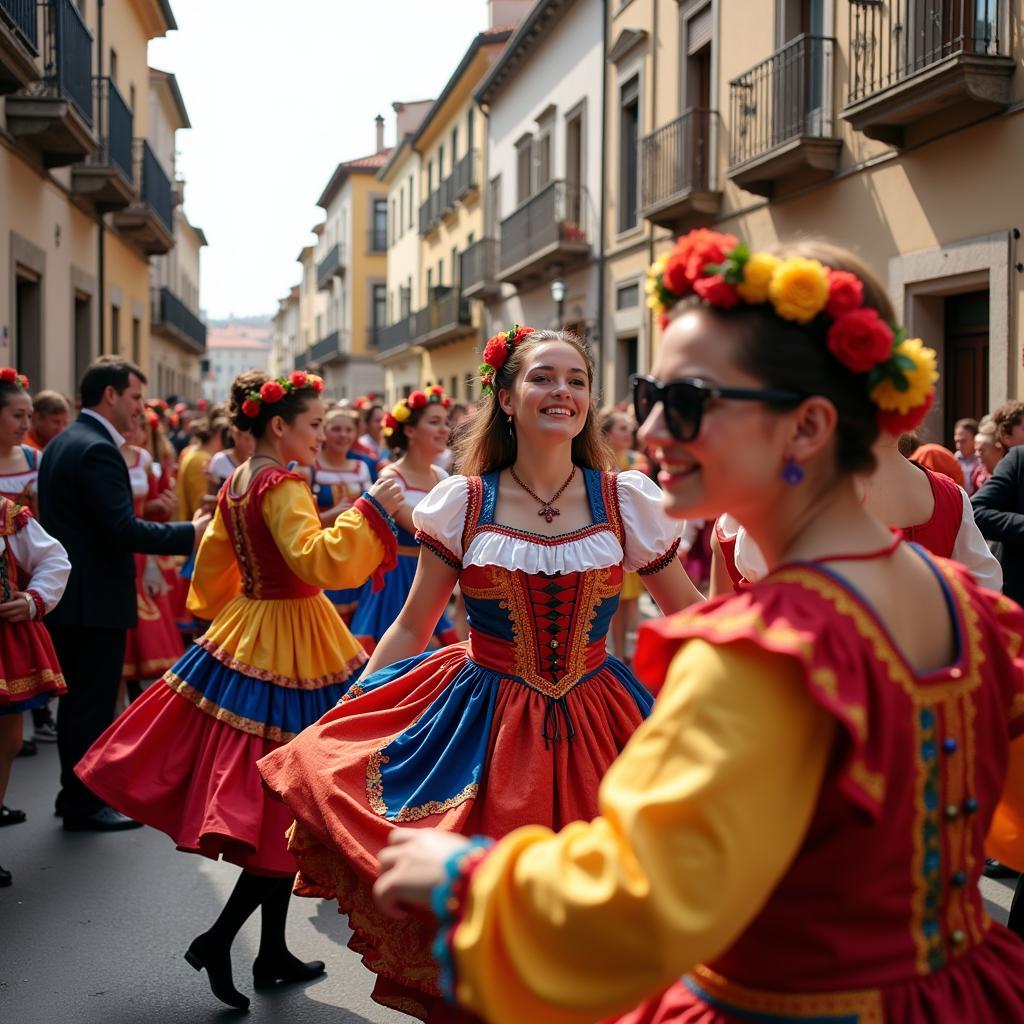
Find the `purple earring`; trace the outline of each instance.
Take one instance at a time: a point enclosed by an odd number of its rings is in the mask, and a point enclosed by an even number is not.
[[[803,469],[793,456],[789,456],[782,470],[782,478],[789,486],[797,486],[803,482],[805,474]]]

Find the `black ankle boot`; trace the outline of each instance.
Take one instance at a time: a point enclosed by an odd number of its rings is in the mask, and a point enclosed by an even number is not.
[[[259,955],[253,963],[254,989],[264,989],[274,987],[281,983],[291,983],[307,981],[319,976],[325,972],[325,965],[323,961],[316,960],[308,962],[303,962],[286,950],[283,954]]]
[[[0,867],[0,887],[7,887],[11,885],[13,880],[13,877],[10,871]]]
[[[226,948],[213,944],[205,933],[194,940],[184,955],[187,962],[198,971],[205,968],[212,993],[220,1000],[231,1007],[241,1010],[249,1010],[250,1000],[235,989],[232,976],[230,956],[230,947]]]

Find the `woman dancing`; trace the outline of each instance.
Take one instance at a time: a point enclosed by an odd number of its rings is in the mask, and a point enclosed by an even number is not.
[[[636,379],[635,398],[642,439],[656,450],[666,509],[675,517],[735,515],[764,553],[771,572],[748,590],[643,628],[637,660],[642,675],[666,682],[654,710],[602,782],[599,817],[563,829],[523,828],[490,848],[441,832],[399,831],[383,855],[378,897],[391,912],[432,902],[446,925],[438,948],[448,967],[448,990],[466,1007],[492,1022],[583,1022],[624,1014],[627,1022],[843,1021],[852,1024],[1024,1020],[1024,944],[987,916],[978,887],[986,833],[1004,784],[1011,739],[1024,729],[1024,672],[1018,659],[1024,612],[998,595],[979,589],[965,571],[899,539],[862,505],[855,477],[871,471],[879,422],[890,428],[919,420],[935,389],[934,353],[863,310],[839,277],[816,261],[750,252],[733,238],[701,230],[683,238],[654,281],[667,306],[678,298],[651,377]]]
[[[450,1020],[430,953],[431,927],[424,917],[394,923],[377,912],[370,897],[379,852],[395,822],[498,835],[534,822],[555,828],[596,815],[599,779],[651,708],[651,698],[622,662],[606,654],[605,639],[625,571],[639,571],[666,612],[700,599],[675,556],[680,527],[661,512],[657,487],[638,472],[612,474],[593,403],[593,364],[587,347],[572,335],[521,327],[498,335],[485,347],[484,403],[462,440],[458,463],[466,473],[441,482],[413,513],[423,552],[408,600],[346,699],[311,729],[261,762],[259,770],[297,818],[290,845],[300,864],[299,894],[337,898],[354,931],[350,944],[378,976],[373,998],[426,1021]],[[470,640],[426,654],[421,654],[456,582],[461,586],[469,614]]]

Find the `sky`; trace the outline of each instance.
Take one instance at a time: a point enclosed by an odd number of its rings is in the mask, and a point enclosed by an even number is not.
[[[391,103],[437,97],[477,33],[487,28],[487,0],[232,0],[170,0],[179,30],[149,44],[149,64],[176,74],[193,128],[177,132],[177,172],[186,178],[185,211],[191,223],[203,229],[210,244],[203,254],[199,304],[210,319],[275,313],[278,302],[299,279],[298,252],[314,240],[310,229],[324,217],[316,202],[338,162],[374,152],[376,114],[385,116],[385,145],[394,144],[395,118]]]

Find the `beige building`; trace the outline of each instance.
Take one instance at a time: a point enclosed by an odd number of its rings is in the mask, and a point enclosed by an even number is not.
[[[4,93],[0,133],[0,363],[15,363],[37,384],[72,392],[85,365],[99,352],[123,352],[147,366],[150,354],[150,257],[168,252],[174,244],[174,206],[168,166],[162,164],[149,140],[150,116],[147,42],[177,28],[167,0],[109,0],[103,5],[54,0],[46,4],[6,3],[0,8],[0,92]]]
[[[605,383],[620,397],[630,370],[647,365],[658,340],[643,304],[642,276],[651,258],[667,250],[675,234],[701,224],[736,233],[759,249],[804,235],[823,235],[853,248],[880,273],[909,332],[923,337],[940,352],[942,383],[928,427],[934,440],[949,440],[956,418],[979,415],[1020,390],[1022,272],[1020,170],[1024,141],[1024,48],[1018,28],[1024,20],[1024,0],[989,0],[979,4],[933,0],[772,0],[737,5],[735,0],[633,1],[609,13],[605,297]]]
[[[231,384],[239,374],[254,369],[269,370],[272,345],[272,326],[264,321],[251,321],[241,320],[223,323],[209,327],[207,346],[210,368],[203,381],[204,397],[212,403],[226,403],[230,395]]]
[[[271,348],[268,359],[268,372],[275,377],[283,375],[293,369],[300,334],[299,325],[299,301],[300,285],[292,286],[289,295],[279,301],[277,311],[272,320]]]

